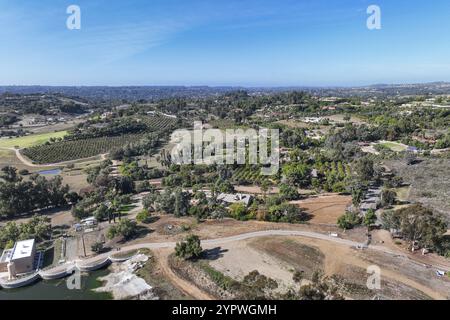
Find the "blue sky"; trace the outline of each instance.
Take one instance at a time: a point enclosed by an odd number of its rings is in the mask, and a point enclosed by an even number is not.
[[[367,84],[442,81],[450,81],[450,0],[421,1],[417,0],[338,0],[131,0],[123,1],[89,0],[13,0],[0,0],[0,85],[198,85],[295,86],[362,85]],[[367,7],[372,4],[380,5],[382,12],[382,29],[373,31],[366,29]],[[66,8],[73,3],[81,7],[82,30],[67,30],[66,25]]]

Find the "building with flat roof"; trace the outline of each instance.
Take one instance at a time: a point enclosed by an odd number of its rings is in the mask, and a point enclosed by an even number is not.
[[[8,264],[14,264],[14,269],[17,274],[23,273],[27,273],[33,271],[36,252],[35,239],[30,239],[16,242],[13,248],[5,250],[0,258],[0,271],[5,272],[8,270]]]

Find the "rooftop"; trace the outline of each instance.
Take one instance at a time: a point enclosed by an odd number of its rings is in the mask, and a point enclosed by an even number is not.
[[[5,251],[4,249],[2,256],[0,258],[0,263],[8,262],[12,259],[11,258],[13,251],[13,249],[6,249]]]
[[[251,195],[247,194],[243,194],[239,193],[235,194],[231,194],[221,193],[217,198],[217,200],[226,202],[227,203],[242,203],[248,206],[249,203],[251,199]]]
[[[14,249],[11,260],[14,260],[26,257],[30,257],[32,254],[35,241],[34,239],[28,239],[30,240],[19,241],[16,243]]]

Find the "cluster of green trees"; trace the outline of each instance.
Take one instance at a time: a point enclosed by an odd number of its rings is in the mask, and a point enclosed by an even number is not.
[[[112,239],[118,236],[122,236],[125,240],[129,240],[136,236],[138,232],[138,227],[135,221],[132,221],[128,219],[122,218],[117,224],[113,225],[108,229],[107,234],[108,239]]]
[[[87,181],[93,187],[88,189],[83,195],[82,199],[78,201],[78,203],[72,207],[72,215],[78,219],[82,219],[94,215],[98,221],[108,220],[110,222],[121,216],[120,211],[122,207],[131,203],[131,195],[135,190],[135,183],[130,177],[124,176],[114,177],[110,175],[110,170],[111,160],[105,160],[100,165],[88,169]]]
[[[283,195],[272,195],[274,196],[267,197],[263,200],[259,200],[255,199],[252,204],[248,207],[241,203],[233,203],[228,209],[229,216],[235,219],[244,221],[254,219],[275,222],[297,223],[301,223],[306,221],[310,218],[308,214],[302,210],[299,206],[288,202],[289,198],[287,198]],[[292,193],[288,193],[288,197],[292,196]]]
[[[166,171],[155,168],[149,168],[147,164],[139,165],[138,161],[130,160],[132,161],[125,161],[119,166],[119,170],[122,175],[129,177],[134,181],[139,181],[149,179],[155,179],[163,177]]]
[[[281,146],[289,148],[298,148],[304,150],[308,149],[313,146],[317,146],[319,143],[315,140],[309,138],[306,134],[305,130],[300,128],[296,128],[294,129],[282,129],[280,136],[280,142]]]
[[[343,193],[348,191],[348,187],[352,180],[353,175],[349,164],[345,164],[341,161],[336,162],[332,161],[333,162],[316,162],[315,166],[317,173],[317,177],[312,178],[311,185],[316,189],[323,190],[329,192]]]
[[[14,114],[4,114],[0,115],[0,127],[7,126],[8,126],[18,121],[18,117]]]
[[[382,219],[383,227],[388,230],[394,230],[400,234],[404,239],[410,242],[411,248],[415,246],[416,244],[424,248],[433,249],[444,255],[450,255],[450,239],[444,234],[447,232],[448,226],[446,219],[443,216],[436,213],[420,204],[416,204],[396,211],[385,211],[382,215]]]
[[[264,220],[273,222],[277,222],[300,223],[306,221],[310,218],[308,214],[304,211],[297,205],[288,203],[286,198],[283,197],[283,195],[275,195],[267,198],[264,205],[263,212]]]
[[[36,174],[30,175],[26,181],[17,173],[17,169],[13,167],[9,166],[2,168],[0,178],[0,217],[5,218],[13,218],[26,213],[30,213],[37,210],[60,207],[77,202],[78,196],[75,192],[70,192],[68,185],[63,185],[61,176],[57,176],[48,180],[44,177]]]
[[[319,270],[313,273],[311,280],[308,284],[302,286],[297,290],[293,289],[289,289],[287,293],[282,294],[281,299],[288,300],[306,300],[310,301],[329,300],[344,300],[344,297],[341,292],[341,288],[337,282],[332,278],[324,276]],[[297,271],[294,274],[293,278],[295,283],[300,284],[303,278],[303,274]]]
[[[52,234],[52,228],[50,222],[50,218],[36,215],[27,222],[18,224],[12,221],[6,223],[0,230],[0,248],[5,249],[12,248],[15,242],[21,240],[34,239],[38,242],[50,239]]]
[[[214,165],[209,166],[205,165],[171,165],[168,171],[162,181],[163,185],[170,187],[178,187],[176,186],[191,187],[197,185],[209,183],[215,183],[219,177],[221,169]]]
[[[163,212],[167,214],[173,214],[178,217],[183,216],[189,215],[189,211],[191,207],[190,203],[191,195],[180,188],[171,188],[167,187],[161,192],[153,192],[147,195],[143,200],[143,204],[145,209],[152,211],[158,211]]]
[[[448,132],[448,133],[436,142],[435,148],[440,149],[450,148],[450,132]]]

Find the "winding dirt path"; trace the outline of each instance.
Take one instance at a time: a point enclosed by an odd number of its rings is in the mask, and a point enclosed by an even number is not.
[[[183,279],[176,275],[170,267],[168,261],[168,257],[170,253],[168,250],[156,250],[152,252],[154,252],[157,258],[158,263],[161,269],[164,274],[170,281],[174,285],[183,292],[189,296],[195,299],[200,300],[214,300],[215,298],[210,295],[199,288],[194,284]]]

